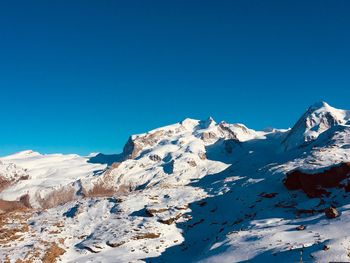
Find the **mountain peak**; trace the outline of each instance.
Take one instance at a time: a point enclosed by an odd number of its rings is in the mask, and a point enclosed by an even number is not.
[[[319,101],[315,103],[309,107],[309,109],[316,110],[323,108],[332,108],[327,102],[323,101]]]
[[[203,125],[203,128],[208,128],[212,126],[215,126],[217,124],[215,120],[210,116],[206,119],[207,120],[202,121]]]
[[[199,121],[199,120],[194,119],[190,118],[186,118],[179,123],[184,127],[188,129],[192,129],[196,126],[198,125]]]
[[[349,115],[347,111],[334,108],[327,103],[323,101],[311,105],[308,109],[297,122],[290,131],[287,136],[284,142],[286,143],[286,149],[290,149],[297,146],[301,146],[306,143],[317,139],[320,134],[332,127],[337,125],[346,123],[348,116]]]

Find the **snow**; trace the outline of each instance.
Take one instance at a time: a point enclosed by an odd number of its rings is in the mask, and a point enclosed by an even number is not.
[[[330,106],[324,102],[318,102],[310,107],[305,113],[298,121],[288,134],[284,142],[286,149],[289,150],[298,146],[304,146],[308,142],[315,140],[320,134],[332,127],[341,124],[346,124],[349,120],[350,113],[349,111],[337,109]]]
[[[291,129],[270,129],[263,131],[254,131],[241,124],[216,123],[211,117],[203,121],[191,119],[186,119],[179,123],[159,128],[143,134],[131,136],[131,140],[138,146],[135,158],[124,159],[113,168],[101,163],[88,162],[99,154],[86,156],[54,154],[46,155],[28,151],[1,158],[0,173],[5,170],[8,178],[12,178],[14,168],[28,173],[29,179],[16,182],[0,192],[0,199],[17,200],[21,195],[29,193],[31,202],[35,207],[29,219],[30,231],[24,239],[10,244],[9,248],[0,247],[0,260],[4,260],[5,254],[11,253],[11,260],[23,259],[29,247],[42,240],[49,242],[64,240],[62,247],[66,251],[60,258],[62,262],[117,262],[195,262],[299,262],[301,258],[305,262],[349,261],[350,238],[345,230],[350,227],[350,194],[339,188],[329,189],[331,195],[320,198],[309,199],[302,191],[288,191],[283,184],[286,173],[297,169],[310,173],[316,173],[343,162],[350,162],[350,138],[349,111],[336,109],[322,102],[311,106]],[[75,188],[75,199],[43,210],[36,200],[37,195],[44,198],[53,191],[61,191],[72,184]],[[115,193],[98,196],[84,196],[79,193],[84,186],[89,191],[97,182],[102,182],[109,187],[116,189]],[[336,206],[341,215],[334,219],[327,219],[322,210],[331,205]]]
[[[29,176],[27,180],[22,180],[6,189],[0,193],[0,199],[9,200],[16,200],[21,196],[25,194],[29,194],[32,205],[39,206],[36,199],[38,196],[43,197],[54,189],[58,189],[63,186],[73,183],[83,178],[92,177],[95,172],[106,169],[106,165],[88,163],[89,159],[73,154],[68,155],[58,154],[53,154],[43,155],[37,152],[29,151],[25,151],[1,158],[0,161],[5,164],[14,164],[18,167],[25,169]]]
[[[23,169],[19,167],[12,163],[5,163],[1,161],[0,162],[0,177],[6,180],[10,181],[14,180],[19,179],[22,177],[27,176],[27,172]]]

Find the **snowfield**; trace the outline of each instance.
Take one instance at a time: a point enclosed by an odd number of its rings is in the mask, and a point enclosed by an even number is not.
[[[211,117],[204,121],[187,119],[179,123],[159,128],[143,134],[130,136],[122,154],[110,155],[94,154],[86,157],[75,155],[50,154],[46,155],[31,151],[27,151],[0,158],[0,262],[221,262],[350,262],[350,235],[346,232],[350,227],[350,112],[333,108],[325,102],[313,104],[291,129],[272,129],[264,131],[255,131],[241,124],[216,123]]]

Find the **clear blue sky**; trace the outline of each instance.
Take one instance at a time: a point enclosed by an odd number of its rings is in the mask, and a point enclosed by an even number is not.
[[[55,152],[73,152],[84,154],[95,151],[114,153],[120,151],[129,134],[138,133],[179,121],[187,117],[202,119],[212,115],[217,121],[242,122],[251,128],[260,129],[269,126],[284,128],[291,126],[307,106],[322,99],[339,108],[350,108],[350,1],[253,1],[249,0],[233,1],[178,0],[170,1],[106,1],[102,0],[94,1],[26,1],[6,0],[0,2],[0,155],[26,149],[32,149],[46,153]]]

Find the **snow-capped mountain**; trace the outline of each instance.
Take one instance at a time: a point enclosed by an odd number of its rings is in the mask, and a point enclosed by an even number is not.
[[[296,123],[288,134],[284,142],[287,150],[291,149],[295,147],[301,147],[305,145],[305,144],[314,140],[322,133],[330,128],[334,126],[347,123],[349,121],[350,111],[340,110],[332,107],[324,102],[318,102],[311,106],[300,119]]]
[[[204,121],[189,119],[142,134],[130,136],[122,153],[113,155],[94,154],[86,156],[54,154],[44,155],[31,151],[27,151],[0,158],[0,261],[9,262],[108,262],[279,262],[310,262],[349,261],[350,239],[345,229],[350,228],[350,115],[349,111],[336,109],[323,102],[312,105],[291,129],[255,131],[241,124],[216,123],[211,117]]]

